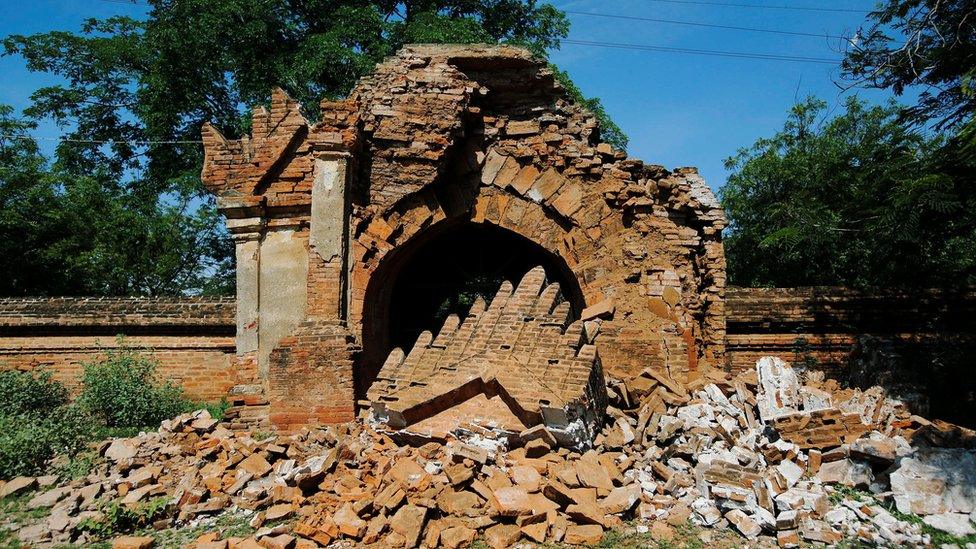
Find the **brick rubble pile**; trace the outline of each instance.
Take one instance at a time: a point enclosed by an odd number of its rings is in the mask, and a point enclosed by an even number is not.
[[[794,371],[780,360],[766,356],[754,370],[734,377],[716,371],[684,386],[650,369],[629,380],[610,380],[607,424],[589,450],[581,453],[559,447],[542,424],[513,437],[501,437],[489,429],[418,446],[408,445],[401,432],[384,431],[365,422],[258,438],[254,433],[229,430],[202,410],[164,422],[158,431],[103,443],[104,462],[85,478],[37,490],[27,507],[52,507],[50,518],[15,532],[23,541],[40,545],[91,541],[77,528],[82,519],[97,520],[109,500],[131,507],[161,497],[170,501],[171,514],[155,525],[161,528],[195,523],[225,512],[248,513],[256,533],[248,538],[220,539],[219,532],[208,534],[196,547],[316,547],[340,540],[394,547],[463,547],[480,537],[493,547],[507,547],[519,542],[591,545],[627,520],[636,519],[637,528],[665,538],[674,526],[688,522],[709,528],[731,528],[750,540],[770,535],[784,548],[807,542],[836,543],[846,538],[887,545],[926,545],[931,541],[918,524],[900,520],[882,505],[839,487],[854,487],[892,497],[898,510],[921,515],[927,524],[959,534],[971,533],[976,500],[976,452],[936,445],[972,446],[973,432],[910,415],[903,407],[884,398],[880,390],[841,390],[836,383],[811,377],[803,386]],[[21,478],[0,485],[0,497],[37,489],[39,479]]]

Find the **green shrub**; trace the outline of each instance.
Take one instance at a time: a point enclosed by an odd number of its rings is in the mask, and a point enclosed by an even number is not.
[[[72,456],[83,450],[94,432],[94,426],[90,417],[77,406],[67,405],[54,410],[49,417],[42,417],[36,414],[0,415],[0,478],[10,478],[23,475],[36,475],[42,473],[49,462],[56,455],[61,454]]]
[[[94,428],[93,419],[77,406],[68,404],[68,391],[62,384],[54,380],[49,371],[42,370],[36,372],[0,371],[0,478],[9,478],[20,475],[33,475],[41,473],[56,454],[74,455],[83,448],[92,435]]]
[[[6,371],[0,372],[0,412],[11,415],[32,413],[44,417],[50,416],[53,411],[68,403],[68,391],[61,383],[53,380],[51,372],[46,370],[39,370],[34,372]]]
[[[158,362],[150,355],[123,345],[120,349],[109,351],[103,360],[84,364],[81,395],[70,405],[68,391],[46,371],[31,373],[9,371],[0,373],[0,478],[41,474],[55,455],[65,455],[73,460],[63,474],[73,475],[90,467],[90,459],[74,459],[92,439],[116,436],[133,436],[143,429],[155,429],[161,421],[191,410],[207,408],[215,418],[221,418],[229,405],[225,400],[214,404],[194,403],[185,398],[181,388],[156,377]]]
[[[231,406],[229,402],[225,399],[221,399],[219,402],[213,403],[195,403],[191,405],[192,410],[204,409],[208,410],[212,418],[219,420],[222,419]]]
[[[103,361],[84,364],[83,388],[77,402],[106,426],[112,428],[140,428],[158,425],[162,421],[186,411],[193,406],[183,395],[181,388],[167,381],[163,382],[156,377],[157,361],[151,356],[124,346],[118,350],[109,351]]]

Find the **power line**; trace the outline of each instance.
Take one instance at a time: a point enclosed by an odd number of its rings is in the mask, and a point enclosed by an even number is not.
[[[845,8],[826,8],[806,6],[770,5],[741,3],[700,0],[648,0],[646,1],[665,3],[687,5],[698,5],[722,7],[730,7],[756,9],[770,9],[814,12],[867,14],[871,11]],[[151,4],[144,0],[99,0],[104,2],[127,5],[144,6],[148,6]]]
[[[99,0],[101,1],[110,3],[126,5],[135,6],[149,6],[149,2],[140,2],[136,0]]]
[[[742,52],[719,50],[708,50],[652,45],[628,44],[569,39],[563,39],[563,43],[588,46],[645,51],[680,53],[747,59],[768,60],[814,63],[836,65],[841,61],[838,59],[758,53],[760,52]]]
[[[572,10],[563,10],[568,14],[628,20],[673,24],[720,29],[745,31],[796,36],[823,38],[829,38],[846,39],[846,37],[824,33],[812,33],[761,28],[714,24],[677,20],[601,13],[576,11]]]
[[[67,143],[90,144],[96,144],[100,145],[109,144],[150,145],[161,144],[202,144],[203,140],[102,140],[82,139],[58,137],[37,137],[26,135],[22,135],[0,134],[0,139],[14,139],[36,141],[61,142]]]
[[[768,5],[739,3],[723,2],[700,0],[647,0],[653,2],[688,5],[698,5],[726,7],[765,9],[790,10],[816,12],[850,13],[867,14],[871,11],[842,8],[827,8],[804,6]]]

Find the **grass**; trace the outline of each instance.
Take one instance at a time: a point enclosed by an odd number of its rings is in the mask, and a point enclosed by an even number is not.
[[[673,527],[674,537],[670,540],[656,540],[649,532],[645,533],[637,532],[635,528],[639,523],[631,522],[621,529],[608,530],[601,541],[596,547],[603,549],[703,549],[707,546],[698,535],[705,529],[686,522]],[[712,538],[707,547],[744,547],[748,545],[747,541],[733,532],[709,529]],[[554,549],[573,547],[565,544],[546,544],[541,546]]]
[[[833,486],[832,489],[833,490],[829,496],[829,500],[832,504],[836,505],[840,503],[845,499],[851,499],[857,501],[874,501],[875,499],[873,495],[868,492],[859,489],[838,484]]]
[[[87,476],[93,469],[95,465],[100,459],[98,453],[92,450],[89,450],[78,454],[70,458],[67,462],[60,466],[55,468],[55,472],[61,479],[68,480],[75,480]]]
[[[914,514],[900,512],[893,503],[884,506],[889,512],[899,520],[918,525],[921,529],[923,533],[929,535],[934,546],[953,545],[960,547],[965,547],[969,544],[976,544],[976,534],[972,534],[965,536],[956,536],[950,533],[935,528],[928,524],[920,517]]]
[[[253,534],[256,530],[248,525],[253,515],[237,511],[239,512],[226,512],[210,519],[204,520],[192,528],[175,528],[157,531],[139,532],[143,535],[151,536],[156,540],[155,549],[176,549],[189,546],[200,536],[209,532],[219,532],[222,540],[231,537],[247,537]]]
[[[6,519],[11,519],[18,521],[38,520],[49,515],[50,508],[27,509],[27,503],[36,495],[32,492],[23,493],[0,500],[0,515]]]
[[[46,517],[50,512],[50,508],[28,509],[27,504],[33,496],[32,491],[5,498],[0,501],[0,549],[18,549],[23,546],[16,535],[7,528],[11,524],[30,524]]]
[[[97,525],[93,524],[88,525],[90,535],[101,537],[102,541],[91,541],[82,545],[76,544],[57,545],[56,549],[73,549],[82,547],[94,549],[107,549],[111,547],[111,539],[117,536],[126,534],[150,536],[156,540],[154,547],[164,549],[177,549],[191,545],[199,536],[212,531],[220,532],[222,540],[231,537],[247,537],[257,531],[248,524],[253,514],[239,511],[229,512],[201,521],[192,527],[177,527],[154,531],[149,523],[160,514],[166,503],[161,498],[147,503],[134,511],[126,510],[115,520],[104,520]],[[19,549],[23,546],[15,534],[6,528],[10,523],[23,524],[30,524],[46,518],[50,512],[49,508],[35,509],[27,509],[27,503],[35,494],[28,493],[0,500],[0,549]],[[134,522],[143,525],[133,531],[131,527]]]

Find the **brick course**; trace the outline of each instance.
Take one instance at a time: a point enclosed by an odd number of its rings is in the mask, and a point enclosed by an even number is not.
[[[28,371],[44,368],[51,370],[56,378],[75,391],[83,364],[103,357],[105,350],[118,347],[117,336],[124,334],[126,346],[150,349],[160,363],[159,375],[183,386],[188,396],[197,400],[215,401],[225,397],[235,381],[234,360],[234,301],[227,298],[4,298],[0,299],[0,368]]]
[[[867,335],[883,337],[900,346],[931,346],[946,338],[960,337],[973,345],[976,341],[976,291],[905,290],[857,290],[838,287],[809,287],[805,288],[729,288],[726,295],[727,319],[726,364],[733,372],[754,368],[757,358],[774,354],[793,364],[814,363],[832,377],[844,378],[853,346],[859,337]]]
[[[451,315],[436,335],[425,331],[407,352],[394,348],[368,393],[376,417],[396,428],[407,428],[437,415],[438,431],[442,433],[473,424],[517,433],[527,428],[542,424],[568,445],[590,442],[599,429],[598,420],[607,401],[604,378],[596,347],[589,343],[582,321],[570,322],[570,303],[560,300],[559,284],[546,284],[544,269],[537,267],[528,272],[516,288],[506,281],[489,304],[478,298],[464,319]],[[488,401],[463,411],[467,402],[477,397]]]

